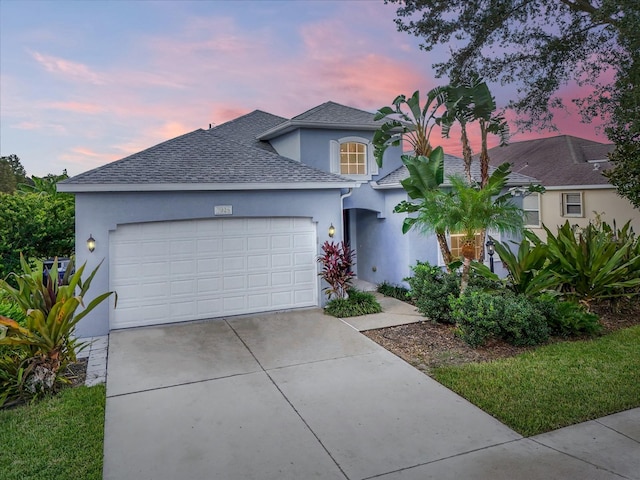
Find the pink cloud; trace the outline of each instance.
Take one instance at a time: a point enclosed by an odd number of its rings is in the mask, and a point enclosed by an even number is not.
[[[89,103],[75,102],[69,101],[71,102],[54,102],[44,105],[48,108],[67,111],[76,113],[89,114],[96,114],[104,112],[106,110],[103,106],[93,103]]]
[[[83,64],[48,55],[44,55],[37,52],[30,52],[33,58],[48,71],[55,74],[60,75],[70,80],[79,81],[97,85],[101,85],[105,83],[103,77],[99,74],[93,71],[87,66]]]
[[[12,125],[13,128],[24,130],[44,130],[53,131],[59,134],[64,135],[68,134],[68,130],[65,126],[58,124],[48,123],[29,121],[22,121],[22,122]]]

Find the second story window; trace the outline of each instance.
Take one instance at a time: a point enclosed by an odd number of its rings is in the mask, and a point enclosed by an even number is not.
[[[366,145],[362,143],[352,142],[340,144],[340,173],[346,175],[363,175],[367,173],[366,169],[367,159]]]
[[[582,217],[583,215],[582,195],[581,192],[572,192],[568,193],[562,193],[562,216],[567,217]]]

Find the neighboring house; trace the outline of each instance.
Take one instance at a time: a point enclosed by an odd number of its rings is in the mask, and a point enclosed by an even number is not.
[[[547,190],[543,195],[533,194],[523,198],[523,208],[527,211],[528,227],[541,238],[546,239],[546,233],[542,227],[543,224],[555,233],[557,227],[568,221],[573,225],[583,227],[598,217],[610,224],[615,220],[619,227],[631,219],[635,232],[640,231],[640,212],[634,208],[629,201],[618,195],[615,188],[601,172],[611,168],[607,155],[613,148],[613,144],[605,144],[568,135],[551,137],[512,143],[504,147],[495,147],[489,151],[492,166],[507,162],[513,163],[513,171],[526,174],[538,179]]]
[[[394,206],[407,197],[399,182],[408,174],[401,161],[401,147],[391,147],[385,155],[383,166],[378,168],[373,157],[372,136],[382,123],[374,120],[374,114],[334,103],[329,101],[289,120],[258,110],[206,131],[200,129],[59,183],[58,189],[76,195],[76,254],[79,265],[86,261],[88,270],[103,262],[90,290],[95,294],[114,289],[118,293],[117,308],[112,303],[100,305],[77,326],[79,336],[103,335],[112,329],[322,305],[325,301],[316,260],[325,241],[346,239],[356,249],[356,276],[370,282],[401,282],[417,259],[439,263],[439,252],[435,239],[413,231],[404,236],[400,230],[404,216],[392,213]],[[462,160],[448,156],[445,162],[445,173],[462,172]],[[517,186],[534,181],[529,176],[513,174],[509,185]],[[95,239],[95,251],[84,248],[88,238]],[[335,237],[329,238],[330,226],[336,227]]]

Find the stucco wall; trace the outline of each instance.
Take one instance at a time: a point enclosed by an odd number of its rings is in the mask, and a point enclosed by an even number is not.
[[[370,140],[373,138],[373,131],[304,129],[300,134],[300,150],[303,163],[325,171],[330,171],[330,145],[331,140],[337,141],[342,138],[347,137],[361,137]],[[402,165],[400,158],[402,151],[401,146],[396,147],[390,147],[385,154],[382,168],[379,169],[379,173],[373,179],[375,180],[383,177]]]
[[[328,237],[329,224],[339,225],[341,220],[340,199],[340,190],[319,190],[293,191],[196,192],[136,192],[104,193],[76,193],[76,252],[78,264],[86,263],[88,272],[104,261],[92,284],[87,301],[109,289],[109,232],[114,231],[119,225],[131,223],[170,220],[215,218],[214,205],[232,205],[234,217],[267,217],[272,216],[312,218],[317,224],[318,250]],[[108,334],[109,305],[105,302],[84,318],[77,327],[77,334],[82,337]],[[90,254],[85,245],[90,234],[96,239],[96,250]],[[324,295],[320,292],[321,286],[318,281],[318,298],[325,299]]]
[[[602,189],[574,190],[569,189],[555,190],[547,190],[540,198],[540,217],[542,222],[555,234],[557,227],[562,225],[568,220],[570,224],[585,227],[591,221],[596,219],[596,212],[601,215],[601,219],[612,226],[614,218],[618,227],[622,226],[630,220],[635,231],[640,232],[640,211],[636,209],[625,199],[617,195],[613,188]],[[583,192],[583,217],[562,217],[562,194]],[[539,238],[546,239],[546,233],[543,228],[530,228]]]
[[[278,153],[279,155],[299,161],[301,160],[300,141],[300,130],[296,130],[285,134],[271,140],[269,141],[273,147]]]

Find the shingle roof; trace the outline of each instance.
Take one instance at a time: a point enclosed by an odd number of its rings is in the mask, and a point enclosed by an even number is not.
[[[594,164],[589,162],[606,160],[608,154],[613,148],[613,144],[605,144],[568,135],[558,136],[512,143],[503,147],[496,147],[489,150],[492,165],[497,165],[507,161],[514,164],[513,170],[530,175],[538,179],[545,186],[608,185],[608,179],[602,175],[602,171],[612,167],[608,161]]]
[[[261,133],[287,121],[286,118],[275,115],[259,110],[255,111],[215,127],[209,131],[223,135],[234,141],[266,150],[276,154],[276,152],[269,142],[258,140],[257,136]]]
[[[443,186],[451,185],[447,178],[452,175],[460,175],[464,176],[464,162],[462,158],[456,157],[445,153],[444,160],[444,181]],[[409,174],[408,169],[403,165],[376,182],[380,186],[393,187],[400,186],[400,181],[408,178]],[[509,176],[507,186],[517,186],[538,183],[538,180],[529,176],[513,172]],[[471,167],[471,173],[474,180],[480,181],[480,167],[478,161],[473,161]],[[497,168],[490,165],[489,170],[490,175]]]
[[[62,191],[80,191],[72,185],[189,185],[251,184],[288,184],[289,188],[306,187],[311,183],[331,185],[354,183],[342,177],[316,169],[296,161],[283,157],[259,147],[252,146],[232,140],[219,127],[207,131],[200,129],[165,142],[125,158],[73,177],[59,184]]]
[[[374,121],[375,114],[373,113],[329,101],[304,112],[292,118],[292,120],[308,122],[310,123],[347,124],[368,125],[376,129],[386,121],[382,120]]]
[[[300,114],[292,118],[273,128],[266,130],[257,137],[262,140],[267,140],[299,128],[333,128],[351,130],[377,130],[384,122],[384,120],[374,121],[375,114],[329,101]]]

